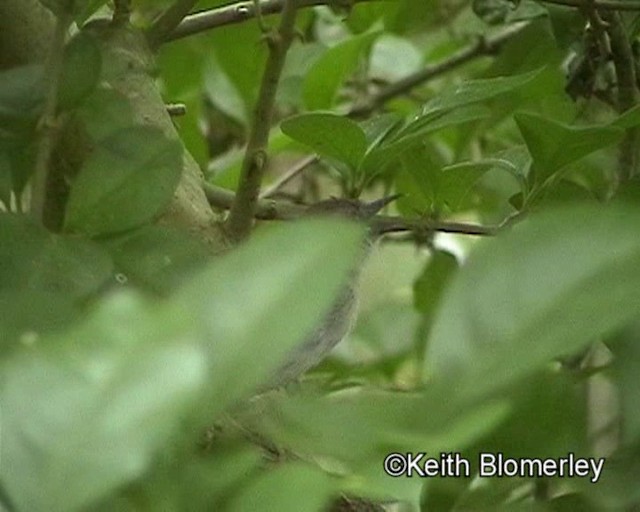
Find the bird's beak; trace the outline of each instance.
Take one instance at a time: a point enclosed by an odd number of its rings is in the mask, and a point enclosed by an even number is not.
[[[403,196],[403,194],[394,194],[366,203],[361,206],[365,218],[369,218],[375,215],[387,205],[394,201]]]

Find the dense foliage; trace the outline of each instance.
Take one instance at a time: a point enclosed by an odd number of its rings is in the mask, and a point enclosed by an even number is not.
[[[5,0],[0,11],[0,511],[257,511],[387,510],[391,511],[598,510],[627,511],[640,507],[638,476],[640,468],[640,194],[640,3],[635,0],[327,0],[266,0],[234,4],[216,0]],[[297,219],[306,205],[331,196],[370,199],[395,192],[402,196],[370,225],[387,232],[363,270],[360,318],[350,335],[322,364],[288,387],[256,395],[292,349],[321,321],[359,257],[365,228],[337,219]],[[479,476],[482,455],[547,460],[604,458],[601,474]],[[469,476],[388,475],[383,462],[393,453],[441,460],[449,454],[471,462]],[[247,241],[253,217],[260,219]]]

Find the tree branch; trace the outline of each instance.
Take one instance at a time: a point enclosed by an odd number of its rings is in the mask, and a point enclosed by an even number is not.
[[[260,194],[260,198],[267,198],[274,195],[279,191],[287,184],[311,165],[319,161],[317,155],[312,155],[304,158],[298,162],[274,183]]]
[[[35,170],[32,183],[30,209],[33,216],[42,224],[46,223],[45,215],[49,180],[49,169],[57,132],[56,121],[57,100],[58,96],[64,56],[64,50],[66,35],[73,18],[71,13],[61,12],[57,18],[49,55],[45,69],[45,76],[47,80],[48,88],[43,112],[38,125],[40,136],[36,156]]]
[[[389,216],[377,215],[370,222],[373,229],[379,234],[413,231],[431,231],[453,233],[480,236],[491,236],[497,234],[501,229],[505,228],[513,222],[514,218],[510,217],[499,225],[491,226],[445,221],[438,221],[426,218],[416,218],[412,219],[396,216]],[[302,205],[269,199],[258,199],[254,212],[255,218],[262,220],[293,220],[304,216],[310,205]],[[230,191],[205,182],[203,186],[207,198],[212,206],[221,209],[230,209],[235,202],[235,194]]]
[[[128,24],[130,20],[131,10],[131,0],[114,0],[114,11],[112,21],[116,24]]]
[[[490,38],[481,38],[475,43],[464,48],[453,55],[432,66],[427,67],[414,73],[383,88],[360,105],[356,105],[348,114],[352,117],[366,117],[379,107],[391,99],[405,94],[414,88],[438,76],[448,72],[470,61],[483,56],[495,54],[504,43],[519,33],[526,27],[528,23],[517,23],[497,35]]]
[[[634,55],[621,17],[618,12],[603,12],[603,18],[607,25],[605,29],[609,36],[612,57],[615,69],[617,85],[617,107],[620,112],[627,111],[638,104],[639,96]],[[636,127],[627,130],[625,136],[620,145],[619,166],[619,176],[621,180],[627,180],[635,174],[638,166],[639,155],[637,144],[640,132]]]
[[[242,166],[237,194],[231,209],[226,226],[228,234],[234,241],[242,240],[249,235],[252,225],[260,187],[266,167],[268,138],[272,122],[273,112],[276,94],[286,55],[295,34],[295,22],[297,11],[297,0],[285,0],[281,21],[279,28],[265,35],[269,48],[269,54],[263,75],[256,107]]]
[[[640,11],[640,2],[632,0],[597,0],[592,4],[596,9],[603,10],[634,11]],[[577,8],[581,8],[584,4],[584,0],[536,0],[540,3],[545,3],[570,7]]]
[[[200,33],[208,30],[227,25],[240,23],[255,17],[257,13],[253,0],[234,3],[230,5],[204,11],[187,16],[183,20],[174,31],[167,35],[163,42],[179,39]],[[268,15],[280,13],[283,9],[286,0],[262,0],[259,2],[261,15]],[[308,7],[319,5],[331,4],[332,0],[298,0],[298,8]],[[382,0],[350,0],[356,3],[378,1]]]
[[[188,14],[191,9],[195,6],[198,0],[177,0],[159,16],[149,28],[147,32],[147,36],[150,46],[155,49],[159,47],[167,38],[179,25]]]

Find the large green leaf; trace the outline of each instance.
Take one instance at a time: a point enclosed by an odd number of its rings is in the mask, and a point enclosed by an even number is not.
[[[72,186],[66,213],[65,228],[71,231],[82,232],[91,236],[101,235],[123,231],[140,226],[150,221],[167,206],[179,181],[182,168],[182,147],[178,141],[168,139],[156,128],[137,126],[117,132],[101,141],[85,164]]]
[[[64,329],[75,319],[78,313],[69,295],[62,293],[55,293],[39,290],[5,290],[0,291],[0,353],[3,355],[18,347],[20,343],[28,345],[39,342],[43,336]]]
[[[215,396],[211,398],[218,408],[232,402],[260,384],[271,379],[275,363],[281,360],[294,343],[303,339],[329,308],[330,299],[337,294],[338,286],[354,263],[355,256],[362,249],[356,241],[362,232],[353,225],[332,222],[310,221],[286,228],[274,229],[268,233],[259,233],[253,243],[241,248],[230,257],[214,263],[208,272],[182,290],[181,297],[197,316],[203,329],[202,337],[216,341],[211,347],[215,358],[211,375],[214,383]]]
[[[517,89],[531,82],[541,73],[542,69],[539,69],[516,75],[464,81],[458,85],[448,89],[431,100],[423,107],[422,114],[418,117],[423,117],[429,114],[441,111],[460,107],[489,100]]]
[[[330,305],[362,245],[362,229],[356,226],[326,221],[312,221],[280,226],[260,234],[251,242],[213,264],[168,301],[156,305],[130,293],[114,294],[96,308],[85,322],[69,332],[15,353],[3,361],[0,397],[3,413],[0,476],[3,486],[19,510],[72,512],[83,508],[146,473],[158,452],[174,446],[168,441],[179,431],[197,432],[203,421],[211,422],[227,405],[236,404],[277,369],[286,353],[316,324]]]
[[[108,254],[90,241],[75,237],[62,236],[50,233],[24,216],[8,214],[0,214],[0,289],[13,290],[32,290],[64,294],[77,299],[82,299],[98,291],[112,275],[113,265]]]
[[[58,100],[60,108],[71,108],[76,106],[94,90],[98,83],[100,77],[102,62],[102,56],[98,45],[94,38],[84,32],[82,32],[71,40],[65,49]]]
[[[356,123],[348,118],[329,113],[308,113],[289,118],[281,123],[281,128],[284,133],[293,139],[307,145],[321,155],[333,158],[348,165],[351,169],[355,170],[364,156],[367,146],[366,136],[362,128]]]
[[[241,489],[240,494],[229,506],[229,512],[251,512],[259,510],[265,512],[321,512],[325,510],[329,500],[335,492],[336,482],[320,469],[300,462],[287,464],[262,475]]]
[[[6,119],[14,122],[18,119],[35,120],[43,107],[45,94],[43,65],[28,65],[7,70],[0,73],[0,125],[3,129],[12,128],[11,124],[5,126]]]
[[[204,351],[188,337],[188,316],[172,311],[156,311],[132,295],[121,294],[112,297],[81,326],[41,347],[18,353],[2,364],[3,385],[0,391],[3,417],[0,474],[7,491],[18,510],[65,512],[78,510],[145,471],[157,449],[165,444],[177,421],[194,402],[207,377]]]
[[[211,256],[205,245],[197,239],[184,232],[160,226],[146,226],[138,230],[109,240],[105,244],[111,253],[118,271],[122,273],[128,281],[158,293],[166,293],[174,289],[208,261]]]
[[[309,453],[337,460],[352,468],[375,467],[378,475],[384,475],[382,463],[385,455],[391,452],[404,453],[414,451],[437,453],[462,450],[495,428],[508,414],[510,407],[505,400],[491,400],[463,405],[455,399],[451,388],[427,385],[422,393],[385,392],[368,389],[355,389],[350,392],[324,397],[308,394],[289,397],[267,397],[260,407],[259,428],[265,429],[269,436],[284,443],[300,453]]]
[[[309,110],[328,109],[332,107],[340,86],[346,77],[355,70],[360,58],[379,34],[379,32],[368,32],[348,39],[327,50],[323,56],[319,58],[308,73],[303,88],[303,94],[306,106]]]
[[[563,124],[538,115],[525,113],[518,113],[514,117],[533,159],[533,170],[536,182],[540,184],[564,166],[605,147],[615,144],[622,139],[624,132],[621,128],[609,126],[576,127]]]
[[[455,382],[461,393],[478,394],[506,385],[538,369],[555,358],[575,352],[598,337],[626,323],[640,313],[640,278],[637,269],[640,264],[640,241],[635,228],[640,220],[640,210],[621,206],[606,208],[575,206],[550,211],[535,217],[493,240],[487,241],[472,255],[451,284],[440,308],[430,337],[427,356],[427,367],[437,378]]]

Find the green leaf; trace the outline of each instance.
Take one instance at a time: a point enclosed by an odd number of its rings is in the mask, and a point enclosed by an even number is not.
[[[269,380],[295,344],[303,342],[311,327],[319,322],[332,303],[361,249],[362,229],[349,223],[315,220],[274,227],[267,232],[258,232],[250,244],[239,248],[227,257],[214,262],[206,272],[182,289],[177,299],[196,315],[203,330],[200,337],[211,340],[213,363],[211,378],[213,394],[210,400],[217,411],[245,396],[250,391]]]
[[[79,510],[144,472],[158,448],[165,445],[177,422],[187,409],[193,407],[207,376],[204,352],[198,345],[189,342],[187,327],[189,317],[169,308],[150,308],[134,295],[120,294],[111,297],[82,325],[67,334],[31,350],[25,350],[4,361],[2,367],[3,385],[0,391],[3,415],[0,477],[18,510],[68,512]]]
[[[487,107],[472,105],[459,110],[447,111],[448,110],[430,112],[424,115],[420,114],[413,119],[404,127],[394,132],[367,153],[361,165],[362,169],[369,177],[373,177],[382,172],[389,164],[402,157],[408,152],[413,150],[423,143],[426,136],[439,130],[473,121],[487,117],[490,112]]]
[[[308,73],[303,86],[303,95],[306,106],[310,110],[327,109],[332,108],[340,86],[347,76],[354,71],[362,55],[381,33],[377,31],[354,36],[334,46],[325,52],[323,56],[316,62]]]
[[[157,293],[166,293],[174,289],[210,260],[210,254],[206,247],[197,239],[184,232],[160,226],[148,226],[104,243],[113,257],[117,270],[126,277],[128,281],[140,285]]]
[[[465,81],[454,87],[446,90],[428,102],[424,107],[420,117],[437,112],[451,109],[486,101],[515,90],[531,82],[542,72],[542,68],[516,75],[484,79],[470,80]]]
[[[640,244],[635,227],[640,220],[640,210],[631,208],[615,207],[606,208],[575,206],[546,212],[484,244],[468,260],[449,287],[432,329],[427,356],[428,370],[450,383],[453,378],[460,393],[475,395],[505,386],[561,356],[574,353],[595,339],[626,323],[640,313],[640,283],[636,269],[640,263]]]
[[[640,105],[636,105],[623,113],[616,119],[611,123],[611,126],[624,129],[628,129],[633,128],[640,125]]]
[[[80,105],[76,112],[83,122],[86,130],[93,140],[97,142],[111,135],[120,130],[125,130],[132,126],[133,122],[133,112],[127,98],[123,96],[113,89],[101,86],[94,90],[92,94]]]
[[[138,126],[120,131],[101,141],[87,161],[72,186],[66,213],[65,229],[84,233],[91,236],[120,232],[140,226],[150,221],[168,205],[180,178],[182,167],[182,147],[178,141],[167,139],[158,128]]]
[[[73,13],[76,8],[76,0],[39,0],[40,3],[58,17],[60,17],[64,15]]]
[[[439,178],[438,198],[440,202],[446,203],[451,210],[455,212],[462,206],[463,201],[475,183],[487,173],[495,169],[501,170],[514,177],[517,181],[523,194],[526,190],[526,182],[525,178],[527,165],[523,163],[529,156],[526,150],[520,151],[515,147],[499,156],[475,161],[463,162],[444,167]],[[521,162],[512,162],[513,158]],[[517,164],[522,164],[518,168]]]
[[[265,512],[320,512],[325,510],[329,500],[336,492],[336,481],[324,472],[310,465],[299,462],[293,462],[264,473],[256,479],[240,489],[240,496],[233,500],[229,506],[229,512],[251,512],[259,510]]]
[[[541,116],[525,113],[519,113],[513,116],[533,159],[533,165],[532,169],[535,174],[535,179],[538,184],[542,184],[557,171],[566,165],[571,163],[598,150],[619,142],[624,134],[624,131],[618,128],[606,126],[580,127],[569,126]]]
[[[102,61],[102,56],[97,43],[93,37],[82,31],[70,41],[65,50],[58,100],[59,106],[64,109],[72,108],[80,104],[96,87],[100,77]]]
[[[503,401],[494,400],[464,405],[454,400],[452,389],[427,385],[422,393],[385,392],[366,388],[351,389],[348,393],[325,396],[305,394],[281,398],[266,398],[259,406],[264,415],[258,419],[268,438],[280,441],[300,453],[310,453],[342,462],[353,468],[377,467],[380,475],[384,475],[381,462],[386,454],[393,452],[404,453],[414,451],[437,453],[460,451],[492,430],[505,419],[509,411],[509,405]]]
[[[362,244],[362,229],[356,225],[323,221],[310,221],[280,226],[264,232],[202,272],[170,300],[154,305],[129,292],[112,295],[93,310],[86,321],[71,331],[24,350],[3,361],[0,397],[3,413],[0,479],[19,510],[71,512],[82,509],[147,472],[161,449],[166,453],[170,438],[182,430],[197,432],[205,419],[208,425],[227,405],[235,404],[281,364],[283,356],[304,337],[329,307]]]
[[[365,134],[358,124],[348,118],[328,113],[311,113],[295,116],[287,119],[281,123],[281,130],[291,138],[308,146],[321,155],[335,159],[348,165],[351,169],[355,170],[364,156],[367,146],[367,142]]]
[[[44,104],[45,93],[44,82],[44,70],[42,65],[29,65],[15,68],[0,72],[0,126],[4,129],[11,129],[13,125],[7,123],[19,120],[36,120]]]
[[[69,295],[65,294],[46,292],[38,290],[1,290],[0,295],[0,352],[2,356],[23,344],[27,345],[36,343],[45,335],[60,331],[70,325],[77,316],[77,312]]]
[[[434,313],[436,307],[439,303],[443,293],[452,277],[458,269],[458,263],[455,257],[451,253],[440,250],[436,250],[432,254],[423,271],[414,284],[414,305],[420,312],[431,317]]]
[[[50,233],[26,217],[8,214],[0,214],[0,289],[15,290],[32,290],[64,294],[77,299],[85,298],[99,290],[111,277],[113,269],[111,260],[107,254],[90,241],[75,237],[62,236]]]

